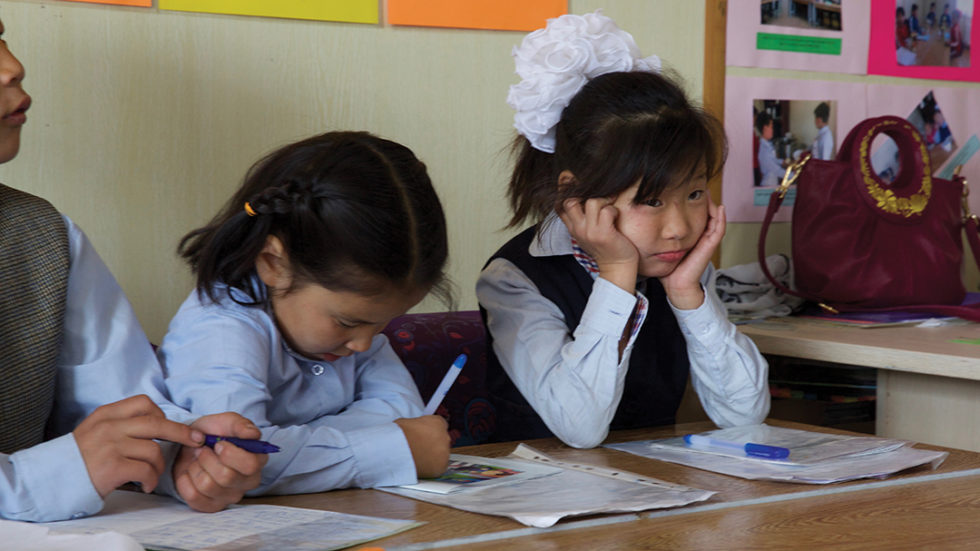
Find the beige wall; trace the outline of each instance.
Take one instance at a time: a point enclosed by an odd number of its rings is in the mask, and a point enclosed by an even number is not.
[[[0,5],[8,43],[28,69],[25,87],[34,99],[18,159],[0,167],[0,181],[48,198],[85,230],[129,296],[151,339],[157,342],[192,283],[186,267],[174,256],[175,245],[185,232],[206,222],[237,186],[246,168],[263,154],[290,141],[330,129],[365,129],[407,144],[427,163],[448,214],[451,249],[450,274],[459,286],[460,308],[476,308],[473,284],[484,261],[508,235],[497,231],[508,218],[502,194],[509,167],[504,149],[512,136],[512,113],[504,101],[509,84],[516,83],[510,52],[524,33],[395,27],[182,13],[56,1],[4,0]],[[685,78],[688,91],[700,99],[703,67],[704,2],[685,0],[571,0],[570,11],[581,14],[600,8],[634,35],[644,55],[656,53]],[[441,303],[425,301],[416,311],[442,310]]]

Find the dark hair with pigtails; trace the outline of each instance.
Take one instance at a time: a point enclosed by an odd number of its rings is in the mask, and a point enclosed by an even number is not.
[[[508,196],[513,214],[508,227],[518,226],[527,219],[539,222],[570,198],[612,197],[640,181],[640,185],[634,200],[637,204],[655,198],[667,189],[701,175],[710,178],[721,170],[727,155],[727,142],[723,128],[716,118],[690,102],[682,90],[671,78],[654,72],[634,71],[603,74],[588,81],[563,111],[555,130],[555,152],[551,154],[535,149],[527,138],[519,134],[511,146],[516,162],[508,188]],[[567,169],[576,177],[570,185],[558,187],[559,174]]]
[[[197,277],[196,290],[216,302],[214,284],[220,281],[247,294],[254,304],[265,304],[266,296],[252,286],[256,260],[270,235],[277,237],[283,244],[289,260],[294,286],[314,283],[334,291],[347,291],[370,295],[393,289],[430,290],[451,306],[453,293],[444,272],[448,251],[444,212],[424,166],[406,146],[362,132],[330,132],[288,145],[267,156],[251,167],[240,189],[208,225],[183,236],[177,251],[189,263]]]

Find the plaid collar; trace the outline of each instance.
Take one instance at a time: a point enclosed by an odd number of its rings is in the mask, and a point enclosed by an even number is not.
[[[586,252],[580,247],[574,238],[570,238],[572,247],[572,253],[577,262],[586,269],[593,279],[597,278],[599,274],[599,270],[597,262]]]

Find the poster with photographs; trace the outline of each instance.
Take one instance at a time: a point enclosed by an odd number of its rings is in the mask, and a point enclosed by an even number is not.
[[[731,66],[756,67],[864,74],[867,69],[868,35],[870,8],[866,1],[846,0],[815,0],[804,2],[785,0],[764,1],[746,0],[732,0],[728,3],[726,37],[726,63]]]
[[[726,80],[725,125],[730,143],[729,157],[723,172],[723,196],[730,222],[757,222],[762,220],[771,195],[781,182],[786,167],[806,152],[825,160],[834,158],[844,134],[865,116],[865,86],[861,84],[829,81],[808,81],[730,76]],[[792,187],[774,221],[789,220],[795,193]]]
[[[980,32],[972,22],[980,0],[942,0],[932,1],[910,0],[873,0],[870,36],[868,72],[874,74],[945,80],[980,81],[980,68],[971,49]]]
[[[980,182],[980,137],[980,91],[973,87],[869,85],[867,93],[868,117],[890,114],[905,118],[920,131],[929,151],[931,169],[934,176],[947,179],[951,178],[955,169],[959,166],[962,175],[970,182]],[[885,181],[893,179],[902,168],[895,158],[897,148],[888,136],[880,136],[872,143],[872,166],[877,174]],[[974,192],[969,197],[972,212],[980,212],[980,193]]]

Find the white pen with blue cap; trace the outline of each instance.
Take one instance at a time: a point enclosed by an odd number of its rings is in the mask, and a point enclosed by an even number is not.
[[[720,440],[706,436],[691,434],[683,436],[685,443],[692,447],[709,450],[713,448],[722,451],[735,451],[749,457],[755,457],[767,459],[786,459],[790,454],[789,448],[753,443],[742,443]]]
[[[467,360],[467,354],[460,354],[452,364],[441,382],[426,405],[423,414],[428,415],[434,414],[436,410],[460,373]]]

